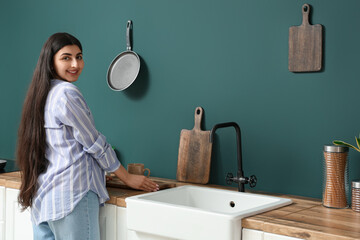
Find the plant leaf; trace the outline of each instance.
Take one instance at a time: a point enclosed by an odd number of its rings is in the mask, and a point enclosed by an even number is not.
[[[332,142],[336,145],[343,145],[354,149],[359,152],[360,152],[360,149],[359,149],[354,146],[343,141],[337,140],[335,140]]]
[[[360,138],[355,137],[358,149],[360,149]]]

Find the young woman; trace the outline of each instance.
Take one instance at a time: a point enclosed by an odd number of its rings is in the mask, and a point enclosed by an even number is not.
[[[148,191],[158,191],[158,185],[144,176],[129,174],[120,163],[116,156],[114,151],[101,133],[96,130],[91,112],[78,88],[72,83],[78,80],[84,66],[82,47],[79,41],[71,35],[66,33],[55,33],[46,41],[41,51],[24,103],[20,125],[18,132],[17,162],[22,174],[22,182],[19,197],[19,202],[25,210],[30,207],[34,233],[34,239],[54,239],[59,240],[100,239],[99,226],[99,206],[109,199],[105,184],[105,172],[113,172],[125,183],[133,188]]]

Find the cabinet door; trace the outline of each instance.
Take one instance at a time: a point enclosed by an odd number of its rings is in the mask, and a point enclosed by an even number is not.
[[[126,240],[128,239],[127,232],[127,215],[126,208],[122,207],[117,207],[117,236],[116,240]]]
[[[0,240],[5,240],[5,187],[1,186],[0,187]]]
[[[105,206],[101,207],[100,210],[100,218],[99,216],[100,230],[101,240],[114,240],[116,239],[117,227],[117,222],[116,215],[117,207],[114,205],[109,204],[105,204]]]
[[[243,228],[242,231],[242,240],[263,240],[263,235],[264,235],[263,231],[256,230]]]
[[[5,220],[6,232],[5,231],[6,240],[25,240],[23,239],[32,240],[33,238],[33,232],[30,214],[29,210],[22,212],[20,209],[17,199],[20,190],[10,188],[6,188],[6,216]]]
[[[292,237],[285,236],[276,234],[268,233],[264,232],[264,240],[303,240],[303,239]]]

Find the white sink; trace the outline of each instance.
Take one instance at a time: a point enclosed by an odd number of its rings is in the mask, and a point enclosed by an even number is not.
[[[241,239],[241,219],[245,217],[260,213],[290,204],[293,202],[289,199],[251,193],[245,193],[233,191],[187,185],[151,193],[144,194],[126,198],[127,212],[127,222],[128,228],[133,236],[131,239],[165,239],[224,240],[237,240]]]

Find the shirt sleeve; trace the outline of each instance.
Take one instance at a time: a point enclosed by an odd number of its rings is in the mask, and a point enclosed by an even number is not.
[[[120,163],[116,156],[115,152],[106,140],[105,136],[100,133],[95,127],[94,121],[91,112],[79,90],[73,85],[66,88],[63,93],[56,108],[56,117],[61,124],[69,127],[72,129],[73,137],[83,146],[83,150],[94,158],[102,169],[108,172],[112,172],[120,167]]]

